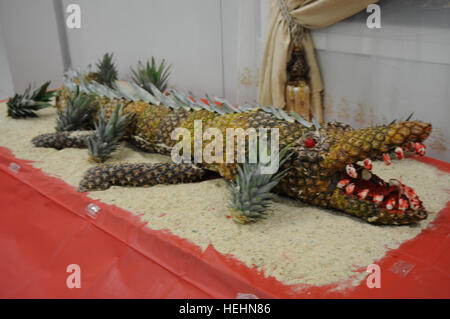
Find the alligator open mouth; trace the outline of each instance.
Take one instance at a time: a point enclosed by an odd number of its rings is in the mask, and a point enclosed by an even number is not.
[[[377,213],[368,218],[369,222],[380,223],[384,223],[389,220],[389,224],[407,224],[426,219],[428,215],[421,201],[413,188],[403,184],[401,180],[395,179],[384,180],[372,172],[372,163],[370,159],[365,159],[362,165],[354,164],[348,164],[345,169],[341,174],[337,186],[340,195],[358,202],[364,201],[371,207],[377,208]],[[403,147],[396,147],[395,154],[399,160],[404,158],[404,148],[409,152],[412,150],[419,155],[424,155],[425,151],[425,147],[420,143],[415,143],[413,146],[407,145]],[[383,154],[383,158],[386,165],[392,164],[388,154]]]

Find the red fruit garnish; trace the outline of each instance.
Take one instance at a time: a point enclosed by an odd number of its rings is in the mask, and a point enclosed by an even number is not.
[[[372,162],[370,159],[365,159],[363,163],[364,163],[364,167],[368,170],[370,170],[368,171],[372,170],[373,167]]]
[[[386,165],[390,165],[391,163],[390,157],[389,154],[385,153],[384,152],[383,157],[384,161]]]
[[[423,143],[416,142],[415,144],[414,142],[414,146],[416,153],[422,156],[424,156],[426,151],[425,149],[425,145],[421,144]]]
[[[404,157],[404,153],[402,148],[401,147],[397,147],[395,150],[396,155],[398,159],[403,159]]]
[[[307,148],[313,148],[315,145],[315,140],[311,138],[306,138],[308,139],[305,139],[304,143]]]

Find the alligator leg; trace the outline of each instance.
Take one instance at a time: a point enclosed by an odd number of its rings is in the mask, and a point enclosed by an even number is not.
[[[88,170],[85,174],[79,185],[79,191],[83,192],[95,190],[105,190],[112,186],[150,186],[160,184],[174,184],[196,182],[206,179],[208,171],[191,164],[160,163],[156,164],[146,164],[141,163],[137,164],[102,165],[96,166]]]
[[[62,132],[58,132],[42,134],[33,138],[32,142],[35,147],[52,148],[59,150],[66,148],[88,148],[88,140],[91,135],[95,133],[95,131],[64,131]],[[128,142],[143,151],[151,153],[156,153],[164,155],[171,155],[171,148],[161,144],[158,145],[149,143],[138,136],[133,135],[129,138],[125,138]]]
[[[44,134],[37,136],[32,139],[32,142],[35,147],[54,148],[60,150],[66,148],[87,148],[89,138],[95,131],[73,131],[69,132],[65,131],[62,132],[57,132]]]

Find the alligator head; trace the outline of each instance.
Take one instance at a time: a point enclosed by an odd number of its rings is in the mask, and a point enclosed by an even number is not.
[[[390,156],[404,157],[404,153],[412,149],[423,155],[425,147],[420,143],[430,135],[432,125],[417,121],[393,123],[389,125],[357,129],[352,129],[348,126],[337,123],[330,123],[318,130],[309,131],[297,140],[293,148],[296,154],[289,166],[293,167],[287,174],[280,185],[280,190],[290,196],[315,205],[339,210],[361,218],[371,223],[400,225],[413,223],[427,218],[427,213],[420,200],[413,189],[394,179],[386,181],[375,175],[372,171],[371,160],[383,158],[386,164],[390,164]]]

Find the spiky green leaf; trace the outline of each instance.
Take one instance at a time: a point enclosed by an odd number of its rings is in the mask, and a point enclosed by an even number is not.
[[[47,107],[50,106],[50,102],[53,97],[55,93],[54,91],[47,92],[48,87],[51,82],[46,82],[40,87],[34,90],[30,84],[22,95],[17,93],[7,101],[7,115],[15,119],[29,117],[35,117],[38,115],[34,112]]]
[[[58,131],[71,131],[84,129],[89,127],[92,119],[92,115],[95,110],[92,105],[92,103],[96,96],[86,94],[81,92],[77,85],[75,92],[68,96],[65,110],[63,111],[58,110],[57,124],[56,129]]]
[[[150,83],[156,86],[159,90],[163,92],[167,89],[168,83],[168,79],[170,75],[170,70],[171,66],[167,66],[166,61],[163,59],[159,66],[157,64],[154,57],[152,57],[151,62],[147,60],[146,64],[144,64],[140,61],[139,61],[136,69],[131,68],[132,74],[133,74],[132,79],[137,85],[151,93],[152,93]]]
[[[291,157],[290,146],[287,146],[279,152],[279,167],[278,171],[273,174],[262,174],[262,168],[271,164],[269,163],[264,164],[258,160],[255,164],[247,162],[237,166],[237,174],[233,183],[230,183],[231,193],[231,201],[230,208],[237,214],[232,216],[239,222],[252,222],[264,217],[272,199],[272,195],[271,191],[279,182],[287,170],[281,171],[280,167]]]
[[[95,125],[95,133],[88,139],[88,150],[91,157],[93,159],[97,162],[103,162],[110,158],[113,152],[117,150],[121,140],[125,133],[126,129],[132,118],[132,114],[123,114],[123,104],[117,105],[108,121],[107,122],[103,107],[101,109],[98,121]]]
[[[98,61],[96,65],[97,71],[94,73],[96,81],[113,89],[115,81],[118,79],[118,72],[116,67],[113,61],[113,53],[107,53],[103,55],[103,59]]]

